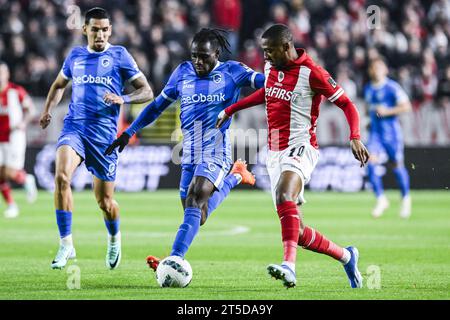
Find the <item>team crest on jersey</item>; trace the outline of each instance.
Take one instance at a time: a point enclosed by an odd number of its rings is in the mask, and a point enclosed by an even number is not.
[[[212,163],[208,163],[208,168],[210,172],[214,172],[216,170],[216,166]]]
[[[221,82],[222,80],[222,75],[220,74],[215,74],[214,73],[213,78],[214,83],[218,83],[217,84]]]
[[[107,67],[109,66],[110,62],[108,58],[103,58],[101,61],[102,66],[106,68]]]
[[[285,76],[283,72],[281,71],[279,71],[278,74],[278,82],[282,82],[284,80],[284,76]]]
[[[336,88],[337,84],[333,78],[331,76],[328,80],[328,81],[333,88]]]

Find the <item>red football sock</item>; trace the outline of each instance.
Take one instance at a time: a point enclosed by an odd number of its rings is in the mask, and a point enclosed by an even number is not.
[[[10,185],[6,182],[4,181],[0,181],[0,191],[2,194],[3,198],[4,198],[6,203],[9,205],[13,204],[14,202],[12,195]]]
[[[277,212],[279,216],[281,225],[282,238],[284,250],[284,261],[295,263],[297,254],[297,243],[299,236],[300,222],[297,207],[295,202],[290,201],[286,201],[277,206]]]
[[[304,248],[312,251],[320,253],[325,254],[337,260],[341,261],[344,256],[344,249],[331,241],[317,231],[307,226],[305,226],[303,233],[299,238],[298,244]]]
[[[26,172],[23,170],[18,170],[14,177],[13,176],[13,181],[18,184],[23,185],[25,182],[26,176]]]

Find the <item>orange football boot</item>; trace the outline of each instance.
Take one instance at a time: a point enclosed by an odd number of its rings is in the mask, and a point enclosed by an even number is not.
[[[254,185],[256,181],[255,176],[249,171],[248,171],[246,162],[241,160],[242,159],[238,159],[234,164],[232,168],[230,173],[233,174],[237,174],[241,175],[242,179],[241,183],[250,185]]]

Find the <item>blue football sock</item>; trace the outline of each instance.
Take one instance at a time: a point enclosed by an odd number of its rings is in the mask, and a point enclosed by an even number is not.
[[[119,231],[120,223],[120,219],[118,218],[114,220],[110,220],[104,219],[105,225],[108,231],[108,232],[111,236],[115,236]]]
[[[381,196],[384,192],[383,184],[381,176],[376,173],[376,165],[369,163],[368,166],[368,177],[374,191],[377,197]]]
[[[395,175],[396,179],[401,191],[402,197],[406,197],[409,193],[410,183],[409,175],[405,167],[401,166],[394,169],[393,171]]]
[[[238,181],[234,174],[229,174],[224,180],[224,181],[223,185],[221,189],[214,192],[211,196],[208,201],[208,206],[207,219],[210,215],[228,195],[232,189],[238,185]]]
[[[60,210],[56,210],[56,218],[59,231],[60,235],[60,238],[63,238],[71,234],[72,216],[72,212],[68,211]]]
[[[172,251],[170,255],[174,255],[179,256],[183,258],[192,242],[194,238],[198,232],[200,225],[201,215],[201,211],[199,208],[187,207],[184,212],[184,221],[180,226],[177,233],[175,240],[173,244]]]

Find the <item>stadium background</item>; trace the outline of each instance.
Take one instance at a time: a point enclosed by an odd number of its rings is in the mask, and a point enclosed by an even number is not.
[[[18,219],[0,219],[0,299],[166,299],[170,300],[225,299],[340,299],[449,299],[450,234],[448,184],[450,180],[450,69],[449,65],[450,1],[361,1],[309,0],[305,1],[231,0],[128,1],[0,0],[0,58],[8,62],[12,72],[12,81],[22,84],[31,94],[39,112],[51,83],[59,70],[63,59],[72,46],[85,43],[80,30],[81,14],[93,5],[105,6],[112,14],[113,34],[111,41],[128,47],[157,94],[174,67],[188,56],[189,42],[194,32],[203,26],[215,26],[235,30],[233,57],[260,71],[263,61],[256,39],[266,25],[276,22],[288,23],[294,31],[296,41],[329,70],[356,103],[362,118],[363,137],[367,137],[367,120],[360,90],[367,79],[366,70],[367,58],[381,53],[386,56],[391,68],[391,75],[400,82],[412,99],[414,111],[401,117],[406,143],[406,163],[411,175],[412,187],[438,190],[412,191],[413,213],[408,222],[398,218],[398,190],[387,191],[392,205],[381,219],[373,220],[369,213],[375,198],[371,192],[306,192],[308,203],[304,208],[306,222],[340,245],[357,245],[361,255],[359,267],[365,279],[364,289],[351,291],[341,266],[322,255],[300,249],[297,268],[298,286],[288,291],[275,280],[268,279],[265,266],[280,259],[281,247],[279,224],[269,194],[256,190],[233,192],[199,233],[187,256],[194,270],[194,281],[185,289],[164,290],[158,287],[153,274],[144,263],[148,254],[163,256],[168,254],[182,214],[177,189],[180,167],[172,162],[172,151],[180,136],[172,132],[178,125],[178,108],[175,104],[152,126],[142,131],[138,145],[127,147],[121,157],[117,184],[119,191],[146,191],[130,193],[117,192],[115,196],[121,207],[124,256],[120,268],[112,272],[104,268],[105,238],[106,232],[92,191],[75,192],[74,234],[79,258],[61,272],[49,269],[49,264],[57,249],[58,234],[55,222],[52,192],[40,192],[37,203],[28,204],[23,191],[13,190],[21,211]],[[316,190],[356,191],[365,187],[364,172],[353,159],[348,147],[348,129],[342,110],[323,102],[319,120],[318,137],[321,148],[321,161],[309,186]],[[42,188],[52,189],[54,150],[70,95],[69,87],[64,100],[53,112],[53,122],[46,131],[39,129],[37,116],[28,130],[27,169],[35,173]],[[243,150],[248,160],[258,160],[252,169],[258,176],[259,187],[268,186],[263,166],[265,137],[263,133],[245,141],[235,140],[236,158]],[[265,128],[265,113],[261,106],[241,113],[234,120],[233,129]],[[81,167],[74,178],[73,185],[76,190],[89,188],[92,177]],[[368,29],[369,5],[377,5],[381,10],[379,29]],[[124,114],[124,120],[131,120],[143,106],[135,105]],[[385,181],[390,188],[395,185],[393,177],[387,175]],[[165,316],[171,318],[173,310],[164,308]],[[215,5],[238,4],[231,9]],[[148,192],[160,188],[174,189]]]
[[[266,0],[214,0],[58,1],[38,0],[10,1],[0,0],[0,59],[5,60],[11,69],[11,80],[24,86],[32,96],[39,112],[27,131],[28,141],[26,169],[35,173],[40,187],[51,190],[53,185],[54,144],[58,136],[70,97],[70,87],[66,91],[64,101],[53,111],[53,123],[45,132],[38,126],[38,118],[49,88],[71,47],[86,43],[80,29],[83,11],[94,6],[102,6],[109,10],[112,16],[113,32],[110,42],[127,46],[151,84],[156,94],[160,92],[172,70],[182,61],[189,58],[189,45],[193,34],[202,27],[214,26],[230,30],[229,39],[232,46],[232,54],[221,58],[240,60],[259,72],[263,67],[263,58],[257,39],[265,27],[273,23],[285,23],[292,28],[297,46],[305,47],[314,59],[327,68],[360,110],[363,138],[367,137],[367,118],[361,90],[367,79],[366,67],[368,59],[382,54],[387,60],[391,71],[390,76],[399,81],[413,102],[413,112],[401,116],[406,148],[406,165],[410,171],[412,188],[446,188],[450,179],[450,59],[449,49],[450,29],[450,2],[445,0],[429,1],[412,0],[408,1]],[[139,136],[138,146],[128,148],[121,157],[118,173],[118,190],[126,191],[155,190],[159,188],[177,188],[180,168],[171,161],[172,148],[179,140],[178,104],[173,104],[155,124],[143,130]],[[359,168],[347,146],[348,127],[341,110],[324,101],[318,123],[318,139],[321,146],[321,160],[309,186],[315,190],[356,191],[367,188],[364,170]],[[268,181],[264,167],[265,143],[266,138],[264,130],[245,139],[237,139],[240,134],[234,135],[233,139],[236,152],[253,164],[252,169],[258,176],[258,188],[268,188]],[[265,114],[263,105],[241,113],[235,117],[232,127],[246,133],[248,129],[266,129]],[[91,178],[85,168],[80,168],[72,183],[77,190],[90,187]],[[122,125],[133,120],[143,106],[135,105],[124,109]],[[375,28],[368,27],[368,9],[373,4],[379,9],[379,22]],[[387,187],[395,187],[395,179],[387,172],[385,180]]]

